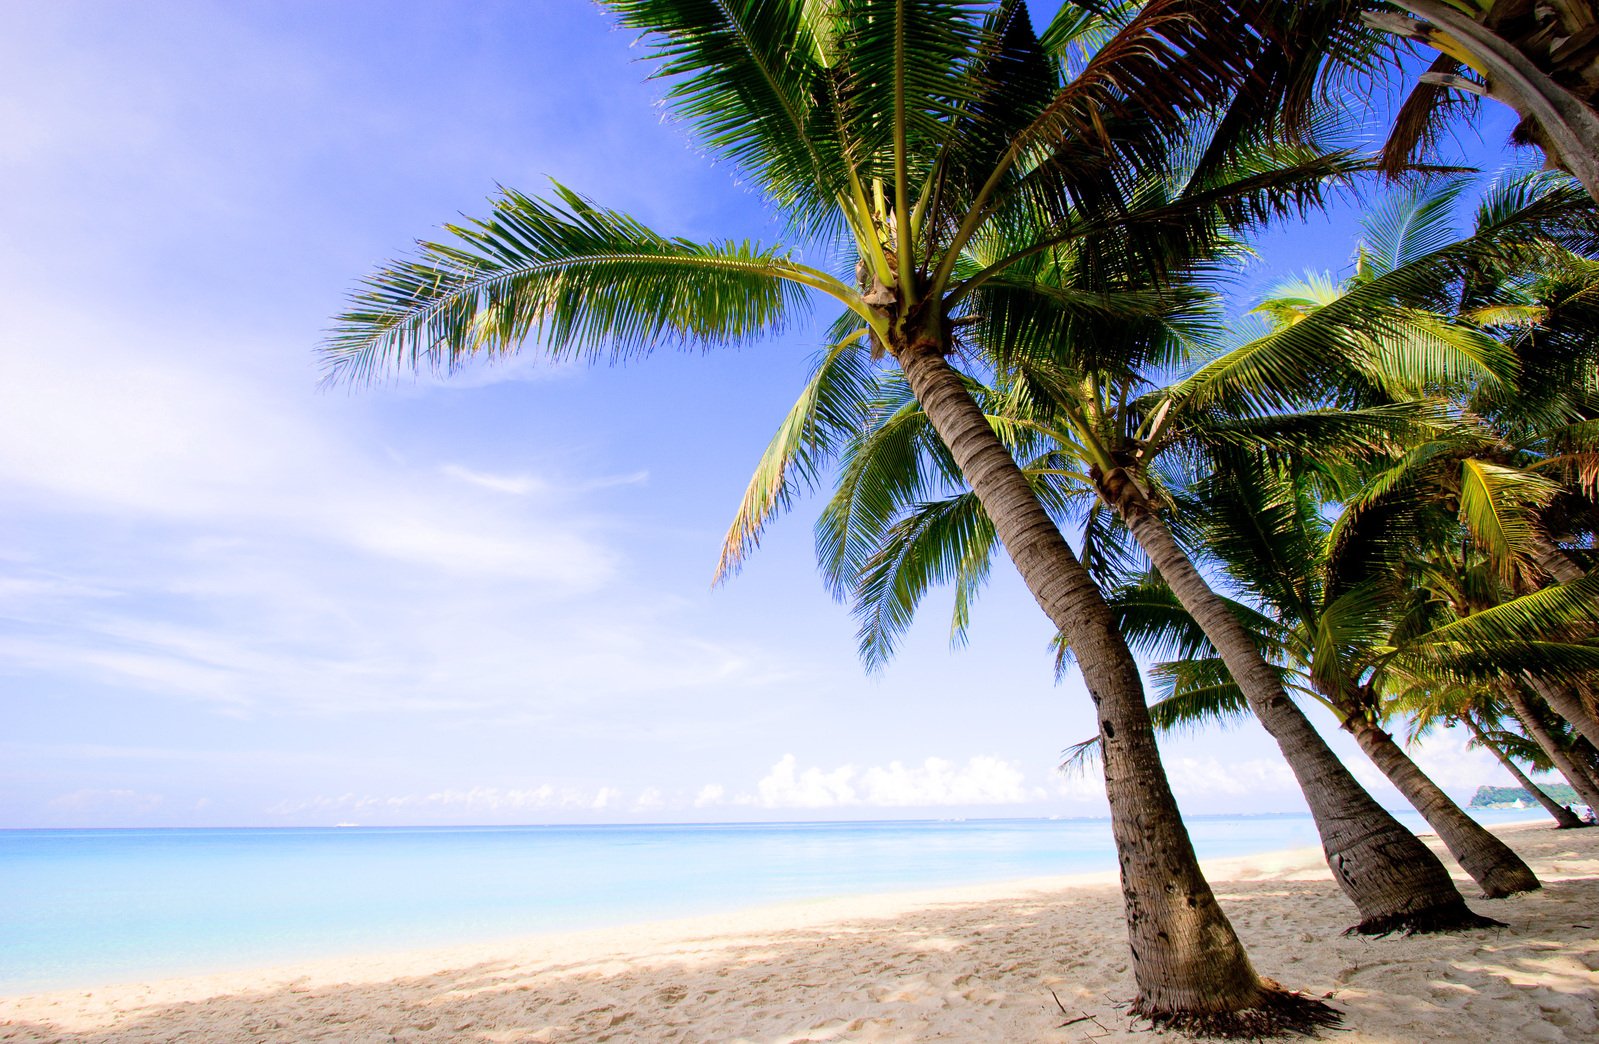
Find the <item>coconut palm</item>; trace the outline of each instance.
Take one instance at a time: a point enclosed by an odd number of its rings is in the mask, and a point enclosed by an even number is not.
[[[984,301],[982,333],[1000,363],[1024,372],[1010,391],[1027,413],[1005,412],[1006,423],[1027,426],[1062,462],[1037,461],[1033,474],[1077,481],[1117,513],[1165,577],[1178,579],[1184,605],[1226,651],[1233,676],[1244,678],[1248,699],[1291,763],[1321,827],[1328,858],[1370,930],[1452,923],[1465,913],[1440,863],[1364,792],[1308,723],[1222,599],[1211,589],[1168,529],[1154,465],[1163,453],[1203,453],[1205,440],[1265,439],[1270,424],[1304,451],[1317,431],[1325,448],[1342,432],[1377,418],[1327,412],[1217,427],[1214,404],[1240,398],[1283,397],[1282,388],[1320,387],[1321,396],[1338,396],[1339,370],[1355,370],[1356,383],[1389,393],[1457,379],[1475,370],[1490,381],[1510,360],[1492,339],[1410,305],[1417,286],[1448,285],[1464,269],[1504,250],[1516,237],[1536,234],[1569,199],[1553,194],[1506,189],[1522,206],[1500,206],[1463,242],[1441,234],[1438,225],[1454,196],[1447,192],[1408,195],[1380,215],[1382,236],[1373,236],[1356,286],[1338,289],[1273,332],[1221,357],[1169,392],[1152,395],[1137,362],[1151,358],[1148,331],[1115,316],[1092,328],[1078,317],[1072,329],[1051,321],[1018,288]],[[903,436],[912,402],[904,395],[882,415],[882,431],[844,472],[836,535],[824,534],[824,560],[835,577],[851,578],[866,609],[865,650],[870,657],[909,616],[910,598],[929,581],[927,566],[977,579],[984,549],[932,551],[935,541],[985,534],[956,499],[921,510],[924,479],[907,464],[885,466],[868,458],[917,447]],[[1498,850],[1480,863],[1490,895],[1536,886],[1530,871],[1496,839],[1483,835],[1476,847]],[[1052,272],[1031,274],[1058,294],[1087,292],[1056,258]],[[1034,334],[1043,361],[1023,358],[1015,326]],[[1414,767],[1390,742],[1384,754],[1394,772]],[[1060,362],[1075,351],[1094,353],[1063,373]],[[1461,837],[1483,833],[1459,811]],[[962,614],[972,580],[957,578]],[[902,489],[889,496],[878,486],[897,479]],[[906,509],[898,521],[882,508]]]
[[[1151,394],[1137,364],[1154,359],[1162,323],[1135,324],[1125,315],[1106,316],[1097,327],[1078,315],[1066,326],[1023,298],[1041,284],[1058,296],[1089,292],[1069,266],[1075,255],[1055,255],[1049,272],[1033,271],[1031,285],[987,294],[978,334],[999,362],[1015,372],[1005,395],[989,395],[995,428],[1010,429],[1013,448],[1058,512],[1085,488],[1118,513],[1164,575],[1183,579],[1187,612],[1208,614],[1203,628],[1213,643],[1219,633],[1230,641],[1232,678],[1248,671],[1247,697],[1292,764],[1322,829],[1327,855],[1369,927],[1426,922],[1414,897],[1447,880],[1440,864],[1360,788],[1297,709],[1233,610],[1203,579],[1164,521],[1156,464],[1164,453],[1201,454],[1211,463],[1241,443],[1275,439],[1279,451],[1333,450],[1364,425],[1359,446],[1369,449],[1379,415],[1390,428],[1397,417],[1364,411],[1303,414],[1220,424],[1211,403],[1311,385],[1325,397],[1384,397],[1455,382],[1477,370],[1486,386],[1498,385],[1494,368],[1510,371],[1504,346],[1425,307],[1472,272],[1508,255],[1524,256],[1574,209],[1573,193],[1547,178],[1506,180],[1489,193],[1471,236],[1457,240],[1448,224],[1459,186],[1402,192],[1374,211],[1356,275],[1346,287],[1325,281],[1270,304],[1279,328],[1222,357],[1170,392]],[[881,658],[930,583],[947,579],[957,585],[956,632],[962,627],[972,591],[985,574],[994,534],[932,441],[917,435],[916,402],[902,389],[885,397],[872,431],[853,448],[818,543],[836,590],[856,598],[863,620],[863,652],[869,663]],[[1457,809],[1362,708],[1361,686],[1346,679],[1336,687],[1346,725],[1407,796],[1426,811],[1491,897],[1537,887],[1536,877],[1514,853]],[[1269,507],[1237,493],[1241,531],[1254,532]],[[1041,341],[1042,360],[1023,358],[1017,326]],[[1337,343],[1336,366],[1316,346]],[[953,488],[949,497],[932,496],[938,481]],[[1368,841],[1364,852],[1347,845],[1351,835]],[[1288,555],[1295,568],[1314,560]]]
[[[945,580],[957,588],[954,634],[964,629],[968,608],[996,547],[993,527],[938,449],[907,390],[888,384],[872,429],[846,451],[838,491],[819,524],[818,543],[823,566],[837,593],[854,601],[861,621],[862,654],[870,665],[884,661],[929,586]],[[1294,705],[1279,695],[1263,716],[1301,784],[1322,833],[1325,855],[1360,914],[1362,931],[1423,930],[1474,923],[1437,858],[1367,795]],[[1094,477],[1094,435],[1126,430],[1125,419],[1114,418],[1115,405],[1138,398],[1113,380],[1044,381],[1034,366],[1026,383],[980,397],[1060,523],[1066,526],[1088,497],[1107,503]],[[1280,446],[1336,448],[1338,434],[1391,438],[1402,419],[1395,411],[1278,417],[1278,433],[1259,422],[1204,432],[1217,439],[1272,439]],[[1085,556],[1116,555],[1103,530],[1107,512],[1090,510]],[[1148,446],[1154,452],[1195,449],[1197,430],[1172,427],[1169,440]],[[1075,423],[1053,412],[1067,395],[1071,394]],[[1523,890],[1534,882],[1526,872],[1514,890]]]
[[[1591,526],[1599,450],[1594,419],[1599,413],[1595,332],[1599,332],[1599,267],[1592,259],[1599,246],[1592,209],[1570,206],[1570,190],[1561,190],[1548,174],[1504,181],[1483,201],[1477,224],[1496,224],[1538,195],[1566,196],[1566,206],[1547,211],[1535,237],[1484,257],[1451,286],[1438,287],[1422,303],[1479,324],[1503,340],[1516,357],[1520,377],[1514,382],[1455,386],[1461,416],[1475,431],[1469,446],[1429,443],[1396,460],[1372,486],[1372,503],[1385,511],[1412,499],[1436,501],[1454,515],[1514,592],[1527,592],[1549,582],[1575,583],[1585,572],[1550,534],[1559,532],[1568,543],[1575,531]],[[1545,675],[1522,679],[1591,742],[1599,736],[1599,719],[1589,686],[1576,676]],[[1356,519],[1365,506],[1357,499],[1345,517]]]
[[[1461,96],[1488,96],[1512,108],[1522,120],[1514,134],[1519,141],[1539,145],[1550,163],[1575,175],[1594,199],[1599,200],[1599,80],[1591,71],[1599,52],[1599,11],[1591,0],[1391,0],[1391,5],[1407,13],[1369,11],[1364,18],[1372,25],[1435,49],[1439,55],[1399,113],[1387,150],[1388,165],[1395,170],[1435,133],[1444,115]]]
[[[624,358],[670,342],[719,347],[770,332],[813,291],[830,297],[866,328],[869,346],[898,367],[974,491],[1040,606],[1072,638],[1100,723],[1139,994],[1135,1009],[1157,1019],[1242,1027],[1327,1018],[1326,1006],[1291,996],[1255,973],[1201,875],[1158,762],[1136,666],[1097,591],[948,359],[973,293],[1026,259],[1113,224],[1130,263],[1161,269],[1145,225],[1125,220],[1126,187],[1133,171],[1155,172],[1172,163],[1174,136],[1197,125],[1209,130],[1205,145],[1167,219],[1214,209],[1208,191],[1240,140],[1293,129],[1312,89],[1321,54],[1349,37],[1346,4],[1207,3],[1196,0],[1156,0],[1107,15],[1067,3],[1039,41],[1022,2],[971,3],[942,0],[610,0],[623,26],[643,33],[667,87],[667,101],[713,153],[732,161],[799,237],[849,257],[842,273],[802,264],[788,250],[746,242],[698,243],[666,236],[562,188],[545,200],[507,191],[487,218],[449,227],[453,238],[370,276],[325,348],[333,380],[363,380],[397,367],[454,367],[472,355],[511,351],[532,340],[553,357]],[[1232,203],[1240,215],[1262,216],[1318,198],[1320,179],[1347,164],[1303,154],[1266,172]],[[1007,242],[983,271],[962,268],[974,242]],[[1048,229],[1047,238],[1016,239],[1017,230]]]
[[[1392,560],[1414,539],[1415,533],[1387,518],[1388,534],[1351,539],[1326,518],[1310,481],[1282,464],[1257,459],[1251,474],[1230,468],[1201,483],[1185,507],[1205,546],[1249,600],[1228,608],[1282,675],[1284,688],[1330,712],[1397,789],[1419,811],[1490,899],[1539,887],[1535,875],[1511,849],[1463,812],[1406,753],[1390,734],[1396,691],[1458,686],[1519,664],[1536,670],[1586,668],[1595,663],[1595,650],[1546,642],[1545,631],[1594,614],[1594,589],[1585,581],[1572,590],[1554,589],[1500,607],[1466,625],[1441,612],[1437,598],[1419,597],[1368,552],[1374,543]],[[1207,638],[1164,585],[1147,580],[1124,587],[1113,599],[1136,646],[1173,658],[1154,669],[1168,693],[1153,711],[1158,727],[1176,727],[1246,715],[1250,709],[1232,675]],[[1367,551],[1359,565],[1338,561],[1358,548]]]
[[[1560,829],[1572,829],[1587,826],[1570,809],[1556,802],[1528,776],[1518,763],[1517,756],[1524,758],[1536,769],[1547,772],[1555,768],[1541,748],[1525,736],[1506,730],[1503,725],[1508,713],[1493,696],[1493,685],[1454,684],[1425,686],[1402,693],[1394,702],[1402,712],[1411,716],[1410,739],[1415,740],[1439,728],[1458,724],[1466,728],[1471,737],[1470,744],[1491,753],[1524,790],[1550,814]]]

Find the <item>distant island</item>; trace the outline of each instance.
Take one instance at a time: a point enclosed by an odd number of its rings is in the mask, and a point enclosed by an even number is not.
[[[1534,800],[1525,788],[1518,787],[1479,786],[1468,807],[1480,808],[1528,807],[1534,804]],[[1571,786],[1564,784],[1549,784],[1540,787],[1553,801],[1563,805],[1568,805],[1579,801],[1576,793]]]

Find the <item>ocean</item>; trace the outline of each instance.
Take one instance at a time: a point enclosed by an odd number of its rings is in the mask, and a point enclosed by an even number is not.
[[[735,910],[772,903],[1110,870],[1117,866],[1107,819],[745,824],[273,829],[0,830],[0,994],[76,987],[371,952],[447,945]],[[1307,815],[1192,816],[1187,823],[1201,858],[1229,857],[1318,843]],[[1536,819],[1536,810],[1473,810],[1487,823]],[[1424,830],[1418,815],[1401,815],[1413,829]]]

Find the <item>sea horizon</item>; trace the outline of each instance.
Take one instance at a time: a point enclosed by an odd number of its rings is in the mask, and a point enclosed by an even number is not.
[[[402,950],[422,949],[721,913],[792,902],[1115,871],[1117,864],[1107,816],[695,823],[355,826],[0,828],[0,993],[10,994]],[[1189,831],[1201,859],[1245,856],[1318,844],[1313,822],[1305,813],[1268,812],[1188,816]],[[1478,819],[1495,824],[1535,819],[1537,809],[1478,809]],[[1412,829],[1427,830],[1415,813],[1397,813]]]

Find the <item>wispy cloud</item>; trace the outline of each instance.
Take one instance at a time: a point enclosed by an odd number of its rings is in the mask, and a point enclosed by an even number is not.
[[[500,475],[469,469],[458,465],[448,464],[441,469],[444,474],[450,477],[477,487],[511,495],[524,496],[548,489],[548,484],[539,478],[525,473],[512,476]]]
[[[611,787],[589,789],[544,785],[524,788],[477,787],[384,797],[351,793],[278,803],[266,809],[269,814],[298,822],[320,815],[360,816],[382,813],[386,819],[397,813],[422,817],[433,815],[456,820],[463,814],[502,815],[555,810],[574,811],[600,811],[619,803],[622,791]]]
[[[152,812],[164,803],[164,798],[160,795],[119,788],[84,788],[55,797],[48,804],[53,808],[77,815],[97,816],[114,815],[142,815]]]

